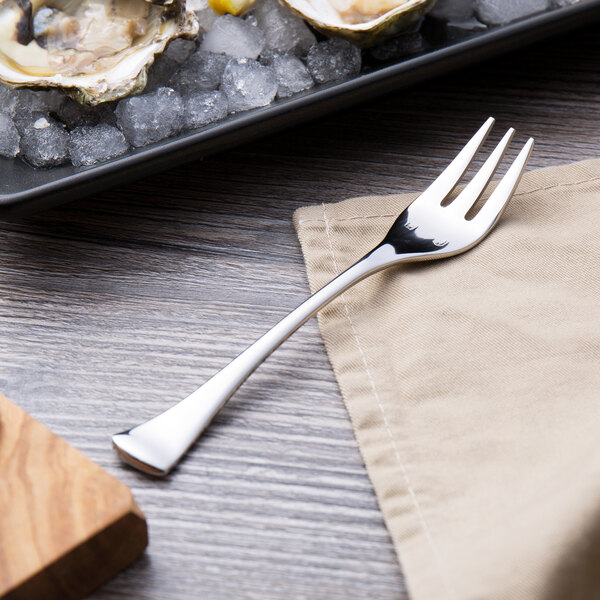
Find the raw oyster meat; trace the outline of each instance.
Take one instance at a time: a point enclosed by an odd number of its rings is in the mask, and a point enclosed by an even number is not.
[[[381,39],[395,34],[411,27],[435,4],[435,0],[282,0],[282,2],[297,13],[314,27],[325,34],[348,39],[356,45],[363,47],[370,46]]]
[[[161,4],[138,0],[0,0],[0,81],[13,86],[46,87],[60,87],[82,102],[96,104],[125,96],[143,89],[147,80],[147,69],[172,39],[181,36],[194,37],[199,29],[194,13],[186,12],[184,0],[166,0]]]

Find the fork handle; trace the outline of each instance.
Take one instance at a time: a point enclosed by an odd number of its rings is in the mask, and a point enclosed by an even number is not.
[[[192,394],[154,418],[112,438],[114,447],[126,462],[147,473],[160,476],[165,475],[173,468],[233,394],[257,367],[296,330],[332,300],[359,281],[397,261],[398,257],[391,244],[384,244],[377,247],[306,300]]]

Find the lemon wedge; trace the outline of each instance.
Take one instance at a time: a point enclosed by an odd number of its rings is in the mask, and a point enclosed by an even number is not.
[[[209,5],[215,13],[222,15],[227,13],[235,16],[239,16],[249,8],[253,4],[254,0],[208,0]]]

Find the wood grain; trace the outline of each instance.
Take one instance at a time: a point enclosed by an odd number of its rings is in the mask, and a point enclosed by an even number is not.
[[[495,141],[509,125],[518,128],[517,142],[532,134],[538,141],[530,165],[538,168],[597,156],[600,130],[600,48],[596,26],[364,106],[22,221],[0,226],[0,389],[130,486],[149,519],[151,541],[147,555],[92,596],[95,600],[286,599],[395,600],[406,598],[401,572],[367,477],[314,321],[307,323],[250,378],[173,475],[163,481],[155,481],[122,466],[110,447],[110,435],[137,423],[185,396],[302,300],[309,290],[291,219],[293,210],[301,205],[340,200],[349,196],[424,189],[490,113],[498,119]]]
[[[79,600],[127,566],[142,553],[147,544],[147,531],[145,518],[127,487],[0,394],[0,598],[7,600]]]

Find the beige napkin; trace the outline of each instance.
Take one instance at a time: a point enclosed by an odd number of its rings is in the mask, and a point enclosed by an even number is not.
[[[600,597],[600,159],[527,173],[497,229],[475,249],[452,259],[397,267],[375,275],[354,287],[319,314],[320,327],[367,468],[406,577],[411,599],[590,600]],[[416,196],[361,197],[332,205],[313,206],[296,211],[295,222],[307,265],[311,289],[316,290],[378,243],[399,212]]]

